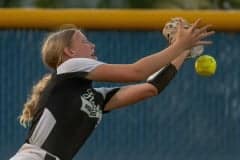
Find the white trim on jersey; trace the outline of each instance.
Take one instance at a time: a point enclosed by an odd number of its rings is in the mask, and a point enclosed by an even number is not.
[[[57,69],[57,74],[60,74],[72,72],[80,72],[78,71],[84,72],[88,72],[86,73],[90,72],[100,65],[105,64],[106,63],[102,62],[92,59],[86,58],[72,58],[68,60],[61,64]]]
[[[108,93],[114,89],[118,88],[120,87],[101,87],[99,88],[94,88],[97,92],[101,93],[101,94],[104,98],[105,99]]]
[[[52,157],[53,157],[57,160],[61,160],[58,157],[50,153],[39,147],[38,146],[26,143],[24,144],[23,144],[16,154],[12,157],[11,156],[10,160],[44,160],[47,154],[51,156]]]
[[[29,140],[30,144],[33,144],[41,147],[46,140],[48,136],[52,130],[56,123],[56,120],[50,111],[46,108],[45,108],[43,113],[34,130],[34,131]]]

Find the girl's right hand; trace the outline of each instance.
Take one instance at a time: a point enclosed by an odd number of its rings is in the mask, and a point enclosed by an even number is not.
[[[198,26],[201,20],[199,19],[197,20],[196,20],[190,28],[186,29],[184,27],[182,20],[181,20],[179,25],[178,26],[177,31],[174,42],[172,43],[176,44],[182,48],[183,50],[190,49],[195,46],[202,45],[207,45],[212,44],[212,41],[202,40],[205,38],[209,36],[214,34],[216,32],[212,31],[208,31],[208,29],[212,26],[210,25],[206,25],[200,28],[198,28]]]

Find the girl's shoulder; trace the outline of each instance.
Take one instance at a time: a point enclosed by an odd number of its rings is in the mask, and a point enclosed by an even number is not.
[[[98,60],[87,58],[72,58],[62,63],[57,69],[57,74],[61,74],[71,72],[90,72],[94,69],[100,65],[105,64],[104,62]]]

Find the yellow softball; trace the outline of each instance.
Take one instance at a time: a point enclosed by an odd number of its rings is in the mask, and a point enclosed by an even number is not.
[[[201,56],[200,56],[196,59],[195,64],[195,69],[196,73],[202,76],[211,76],[215,73],[217,66],[217,64],[215,58],[209,55],[203,55]]]

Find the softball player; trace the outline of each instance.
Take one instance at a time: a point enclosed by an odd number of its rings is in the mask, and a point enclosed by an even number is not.
[[[89,42],[82,32],[76,29],[67,29],[51,34],[46,40],[42,48],[42,57],[43,61],[49,68],[53,70],[53,73],[47,75],[34,86],[31,97],[26,101],[20,120],[21,125],[30,127],[28,135],[25,142],[15,155],[10,160],[71,160],[85,142],[92,132],[100,122],[103,114],[111,110],[135,103],[145,99],[156,95],[161,92],[174,76],[189,53],[188,49],[196,45],[200,45],[210,44],[210,41],[202,41],[202,39],[214,33],[208,32],[206,27],[202,27],[197,33],[192,31],[197,27],[199,21],[196,21],[192,27],[188,29],[184,29],[181,23],[176,36],[176,39],[173,44],[161,52],[156,53],[143,58],[132,64],[108,64],[97,60],[96,56],[94,52],[95,46],[93,43]],[[144,83],[118,88],[92,88],[92,81],[123,82],[136,82],[145,80],[156,71],[157,73]],[[162,69],[159,73],[157,71]]]

